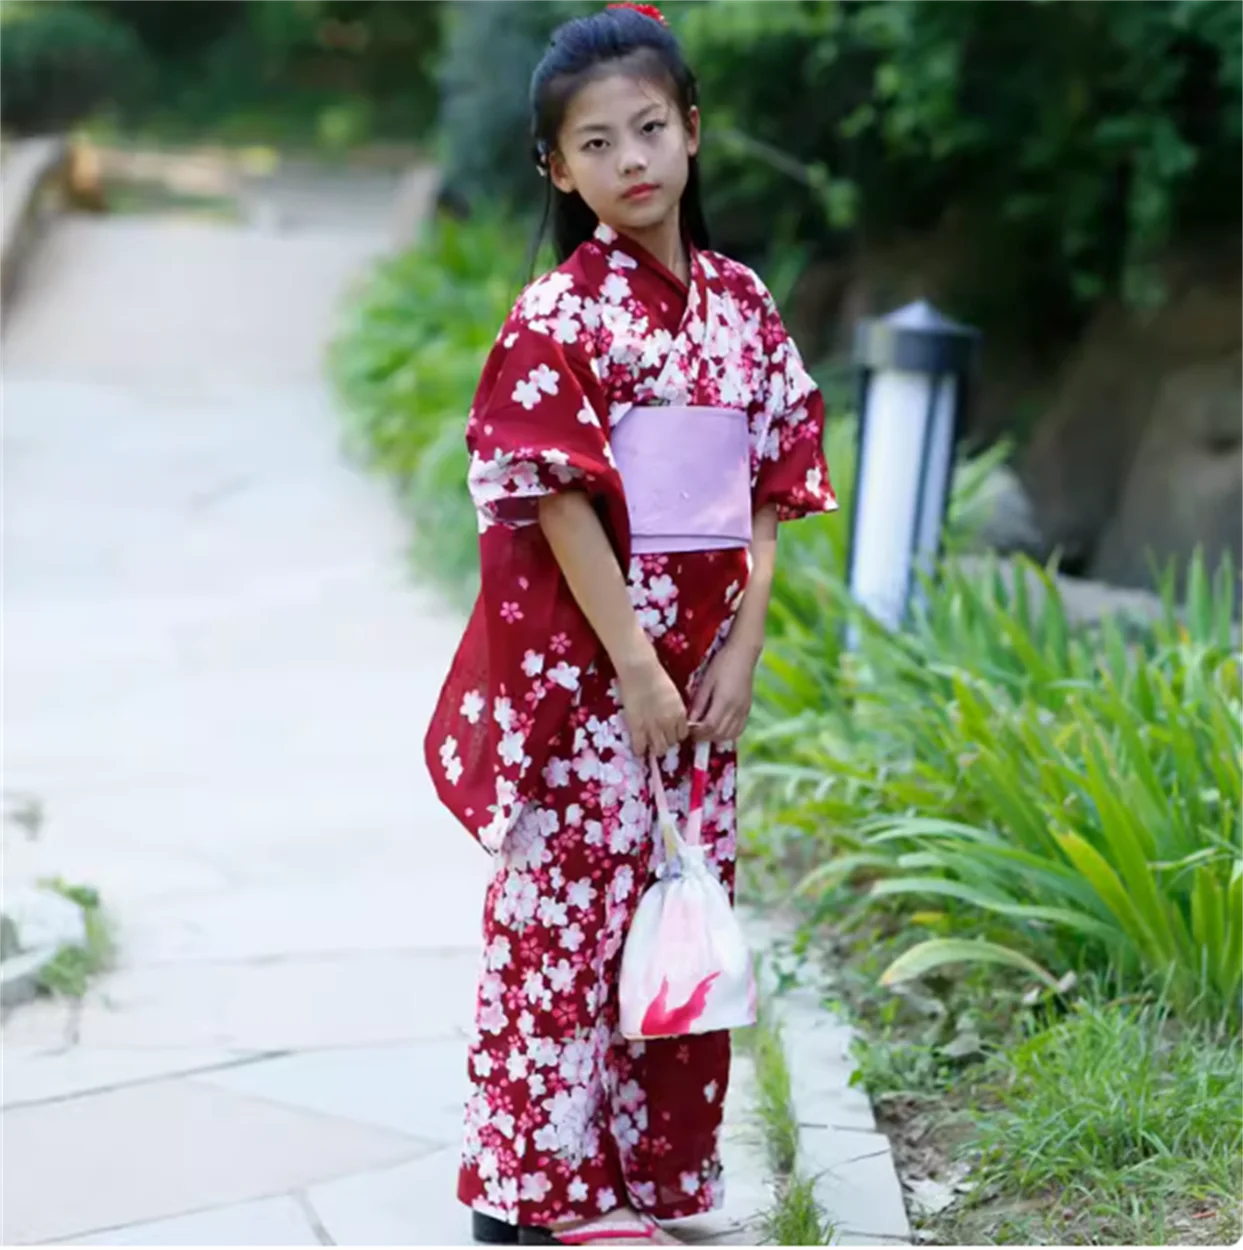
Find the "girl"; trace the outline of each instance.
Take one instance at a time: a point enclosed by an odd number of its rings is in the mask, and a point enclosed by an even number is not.
[[[653,877],[656,839],[645,761],[658,757],[675,812],[686,812],[695,739],[713,742],[702,835],[714,869],[732,890],[735,852],[735,741],[746,725],[772,581],[778,521],[835,508],[822,451],[823,403],[760,280],[746,267],[709,250],[696,173],[700,133],[695,81],[659,12],[647,6],[616,6],[559,27],[532,80],[536,165],[548,182],[558,267],[525,290],[494,344],[468,420],[469,483],[480,526],[481,592],[427,735],[427,760],[442,800],[497,861],[484,908],[485,953],[469,1067],[472,1084],[458,1196],[473,1209],[477,1240],[526,1244],[677,1245],[656,1223],[708,1212],[723,1198],[717,1143],[729,1072],[729,1036],[719,1033],[631,1045],[616,1034],[619,955],[634,907]]]

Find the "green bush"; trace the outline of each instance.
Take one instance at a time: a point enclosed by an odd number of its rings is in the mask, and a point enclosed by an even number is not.
[[[103,106],[122,105],[136,97],[149,76],[151,67],[139,39],[124,25],[93,6],[64,0],[57,3],[10,3],[0,6],[0,117],[7,132],[34,133],[67,128]]]
[[[561,21],[591,10],[592,6],[565,0],[527,0],[520,4],[490,0],[477,1],[447,6],[445,48],[439,74],[441,154],[447,192],[475,204],[502,203],[519,209],[533,207],[544,195],[544,185],[535,172],[532,159],[528,100],[530,79],[553,30]]]
[[[330,356],[333,378],[346,410],[347,435],[354,452],[397,483],[411,506],[418,554],[453,594],[470,594],[477,565],[477,532],[466,484],[465,424],[484,360],[525,281],[528,247],[523,226],[498,216],[479,215],[464,223],[443,216],[429,224],[424,238],[399,256],[381,261],[364,281],[349,304]]]
[[[777,203],[798,237],[847,239],[864,222],[870,242],[956,220],[971,252],[961,274],[964,316],[984,321],[1022,309],[1021,299],[1088,301],[1118,291],[1143,304],[1158,297],[1152,263],[1169,240],[1189,230],[1213,228],[1237,233],[1243,79],[1243,11],[1227,0],[1178,0],[1163,4],[1118,5],[1097,0],[1075,4],[866,0],[856,5],[731,2],[687,5],[679,30],[702,82],[708,130],[727,142],[706,142],[712,185],[727,189],[732,230],[765,236]]]
[[[1051,983],[1066,970],[1103,974],[1124,987],[1159,989],[1185,1014],[1238,1014],[1243,954],[1243,845],[1239,657],[1232,642],[1233,576],[1225,565],[1211,587],[1197,562],[1181,617],[1167,577],[1165,619],[1154,627],[1126,629],[1113,619],[1093,630],[1071,628],[1056,587],[1041,570],[1019,564],[1017,576],[947,568],[904,633],[891,633],[848,607],[844,590],[825,578],[818,630],[799,623],[774,643],[759,682],[754,779],[765,802],[768,836],[779,847],[792,841],[820,859],[803,889],[840,899],[844,882],[863,889],[875,905],[906,898],[912,906],[950,906],[957,921],[900,957],[886,975],[891,982],[971,959],[1011,962]],[[849,616],[863,631],[858,649],[823,668],[825,641]]]
[[[244,2],[223,4],[215,0],[89,0],[92,8],[103,11],[132,30],[155,59],[162,62],[194,57],[231,31],[247,23],[252,6]],[[294,0],[278,7],[297,13],[306,11],[309,6],[302,0]]]
[[[970,0],[867,0],[854,4],[713,0],[667,5],[668,17],[700,79],[705,123],[704,154],[708,216],[725,251],[758,258],[776,237],[838,254],[956,223],[956,237],[967,242],[947,298],[957,314],[982,325],[1016,327],[1040,341],[1106,295],[1120,293],[1143,305],[1161,298],[1156,264],[1168,242],[1209,230],[1237,234],[1243,82],[1243,11],[1229,0],[1175,0],[1161,4]],[[517,5],[487,2],[453,5],[442,77],[442,130],[449,185],[474,202],[534,203],[542,188],[529,174],[526,85],[548,31],[583,5],[545,2]]]

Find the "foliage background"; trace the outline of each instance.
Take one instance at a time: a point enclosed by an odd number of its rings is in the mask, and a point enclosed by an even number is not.
[[[335,152],[369,139],[417,140],[427,137],[436,113],[435,65],[440,46],[441,5],[435,2],[364,0],[153,0],[4,0],[0,12],[4,27],[0,69],[0,111],[6,129],[22,133],[76,123],[116,128],[128,136],[183,142],[195,140],[278,143]]]

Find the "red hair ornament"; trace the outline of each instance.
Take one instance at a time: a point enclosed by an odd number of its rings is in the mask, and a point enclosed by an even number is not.
[[[605,6],[609,9],[630,9],[664,26],[668,24],[661,10],[654,5],[639,3],[613,3]]]

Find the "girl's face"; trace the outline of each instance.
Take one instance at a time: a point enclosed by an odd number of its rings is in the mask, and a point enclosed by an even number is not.
[[[618,71],[588,82],[570,99],[550,164],[550,174],[558,189],[566,193],[577,191],[601,222],[623,232],[641,234],[661,224],[676,212],[687,181],[689,159],[699,148],[699,116],[694,108],[686,124],[675,101],[657,85]]]

